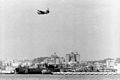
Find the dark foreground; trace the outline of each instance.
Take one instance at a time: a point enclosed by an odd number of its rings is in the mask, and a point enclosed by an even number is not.
[[[0,74],[0,80],[120,80],[120,75],[49,75],[35,74]]]

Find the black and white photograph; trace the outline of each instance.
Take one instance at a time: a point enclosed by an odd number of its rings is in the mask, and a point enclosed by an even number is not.
[[[120,0],[0,0],[0,80],[120,80]]]

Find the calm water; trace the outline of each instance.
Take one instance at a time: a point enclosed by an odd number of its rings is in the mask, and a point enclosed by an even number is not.
[[[120,75],[47,75],[33,74],[27,74],[23,75],[22,73],[22,75],[18,74],[0,74],[0,80],[120,80]]]

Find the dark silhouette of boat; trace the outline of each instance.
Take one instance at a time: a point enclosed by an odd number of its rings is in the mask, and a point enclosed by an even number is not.
[[[33,67],[26,66],[22,67],[20,66],[15,69],[15,73],[18,74],[52,74],[52,72],[59,72],[60,70],[58,68],[53,65],[44,64],[44,67],[35,67],[37,68]]]
[[[20,74],[42,74],[42,71],[41,73],[42,69],[38,68],[34,68],[24,67],[19,67],[15,69],[15,73]]]
[[[15,70],[15,73],[20,74],[52,74],[52,72],[59,72],[60,70],[57,65],[51,65],[44,63],[46,64],[41,64],[36,67],[24,66],[23,68],[20,64]]]

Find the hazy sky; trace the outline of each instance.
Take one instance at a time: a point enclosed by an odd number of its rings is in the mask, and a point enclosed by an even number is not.
[[[119,52],[120,46],[119,42],[120,40],[120,27],[119,29],[120,23],[120,15],[119,17],[120,11],[119,0],[0,0],[0,54],[0,59],[31,59],[37,57],[45,56],[49,56],[55,52],[60,56],[65,56],[65,54],[69,53],[72,51],[76,51],[81,55],[81,59],[84,60],[88,60],[101,59],[109,57],[120,57],[120,50]],[[36,13],[38,9],[41,10],[46,10],[48,7],[50,10],[50,14],[44,15],[39,15]]]

